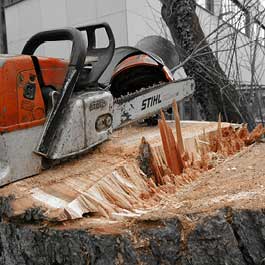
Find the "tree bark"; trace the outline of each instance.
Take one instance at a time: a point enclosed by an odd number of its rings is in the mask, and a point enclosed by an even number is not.
[[[6,27],[5,10],[5,1],[0,1],[0,53],[2,54],[6,54],[8,52],[7,45],[7,38]]]
[[[184,69],[187,75],[193,77],[196,83],[196,88],[195,97],[202,109],[202,117],[210,121],[216,120],[220,112],[224,121],[240,123],[247,123],[251,129],[255,126],[255,121],[253,116],[248,109],[246,100],[240,96],[236,88],[228,79],[206,40],[198,18],[196,14],[196,4],[195,0],[159,0],[162,4],[162,16],[170,31],[181,60],[183,61],[190,56],[190,58],[184,65]],[[196,53],[196,57],[192,56],[197,49],[201,50]]]
[[[265,248],[264,244],[265,236],[264,230],[265,216],[262,210],[253,211],[247,210],[235,210],[231,208],[223,209],[208,217],[198,214],[176,217],[170,219],[136,222],[130,232],[124,231],[120,233],[108,234],[103,233],[97,234],[79,229],[60,229],[5,222],[0,222],[0,265],[85,265],[89,264],[94,265],[112,264],[123,265],[145,264],[152,265],[162,264],[169,265],[173,264],[186,265],[265,265]]]

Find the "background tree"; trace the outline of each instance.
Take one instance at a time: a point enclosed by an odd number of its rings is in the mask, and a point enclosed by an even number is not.
[[[208,120],[216,120],[220,112],[224,121],[243,123],[247,123],[251,129],[255,126],[255,120],[252,114],[249,110],[247,101],[244,97],[240,97],[235,85],[227,77],[224,71],[221,67],[210,46],[200,25],[199,19],[196,14],[196,4],[195,0],[159,0],[162,4],[161,14],[170,31],[185,71],[187,75],[193,77],[196,83],[196,87],[195,98],[201,107],[202,117]]]

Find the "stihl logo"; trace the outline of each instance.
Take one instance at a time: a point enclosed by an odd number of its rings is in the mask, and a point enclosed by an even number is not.
[[[157,96],[153,96],[149,98],[143,100],[142,105],[141,111],[142,110],[144,110],[153,106],[161,103],[162,102],[160,98],[160,95],[155,95]]]

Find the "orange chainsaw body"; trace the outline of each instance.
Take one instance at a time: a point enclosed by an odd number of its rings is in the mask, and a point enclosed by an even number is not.
[[[46,119],[46,107],[43,98],[36,70],[33,63],[31,56],[25,55],[11,56],[1,55],[0,60],[0,133],[11,132],[17,130],[34,127],[43,124]],[[51,86],[58,90],[62,87],[68,67],[68,63],[65,61],[60,59],[39,57],[38,60],[44,84],[47,86]]]

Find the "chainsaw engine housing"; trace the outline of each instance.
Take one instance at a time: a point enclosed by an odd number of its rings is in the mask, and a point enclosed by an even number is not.
[[[98,91],[81,91],[83,92],[75,93],[68,103],[68,105],[64,114],[63,119],[56,130],[55,140],[50,150],[50,154],[48,158],[54,160],[61,159],[79,154],[84,152],[108,139],[110,134],[112,133],[112,124],[113,116],[112,118],[113,98],[110,92]]]
[[[55,160],[59,160],[80,154],[90,149],[94,146],[107,140],[112,132],[112,119],[113,98],[110,92],[101,92],[83,91],[74,95],[68,103],[67,110],[64,116],[63,121],[57,128],[55,144],[52,147],[48,159]],[[1,186],[25,177],[35,175],[41,172],[43,158],[34,152],[43,130],[43,124],[29,128],[17,130],[0,134],[0,186]]]

